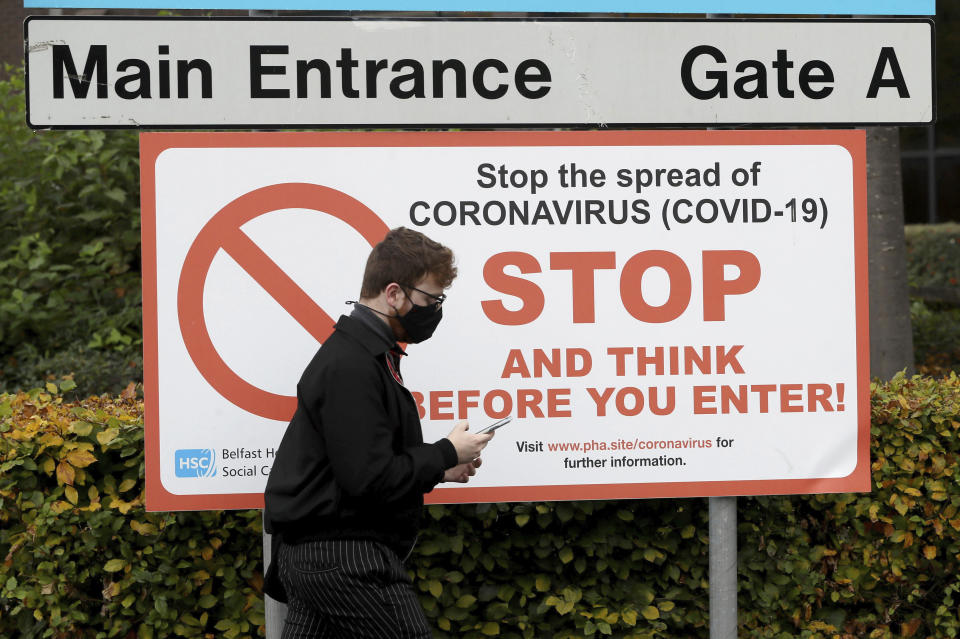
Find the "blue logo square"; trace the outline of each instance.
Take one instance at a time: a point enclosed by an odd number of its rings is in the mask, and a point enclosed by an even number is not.
[[[180,449],[175,451],[175,473],[176,477],[192,478],[205,477],[213,477],[217,475],[215,450],[211,449]]]

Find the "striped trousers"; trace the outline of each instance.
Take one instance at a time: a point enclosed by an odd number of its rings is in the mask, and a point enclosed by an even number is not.
[[[369,540],[320,540],[290,545],[281,543],[279,550],[279,575],[289,599],[282,639],[429,639],[432,634],[409,577],[396,553],[380,542]]]

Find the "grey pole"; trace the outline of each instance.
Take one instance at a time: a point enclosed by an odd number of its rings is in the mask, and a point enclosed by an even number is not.
[[[264,598],[266,639],[279,639],[282,633],[285,619],[287,612],[287,606],[273,599],[265,594]],[[265,575],[272,560],[271,545],[272,536],[263,531],[263,566]]]
[[[287,606],[274,600],[265,593],[264,598],[266,639],[279,639],[282,634],[285,619],[287,612]],[[264,574],[272,561],[271,553],[271,535],[263,533],[263,542]]]
[[[736,639],[738,630],[737,573],[737,497],[712,497],[708,499],[709,531],[709,617],[710,639]],[[705,14],[708,19],[727,17],[727,14]]]
[[[737,497],[710,497],[709,502],[709,615],[710,639],[736,639],[738,627],[737,620],[738,605],[737,598]]]

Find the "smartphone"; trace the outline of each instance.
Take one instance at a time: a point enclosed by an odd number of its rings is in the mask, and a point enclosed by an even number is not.
[[[483,434],[494,431],[512,421],[512,417],[509,416],[497,421],[482,429],[476,432],[478,434]]]

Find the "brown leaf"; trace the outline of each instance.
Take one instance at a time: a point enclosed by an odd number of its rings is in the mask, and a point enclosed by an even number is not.
[[[57,466],[57,470],[56,470],[58,481],[67,485],[73,485],[75,478],[75,471],[72,465],[66,461],[61,461]]]
[[[102,595],[104,599],[108,601],[118,594],[120,590],[120,584],[116,582],[108,582],[105,586],[102,591]]]
[[[914,635],[917,631],[921,624],[921,619],[915,618],[909,621],[902,624],[901,629],[901,636],[906,637],[910,637]]]
[[[67,454],[66,458],[75,468],[83,468],[97,461],[96,457],[88,451],[84,450],[74,450]]]
[[[53,513],[58,515],[66,511],[71,509],[73,507],[68,501],[58,500],[51,504],[50,508]]]

